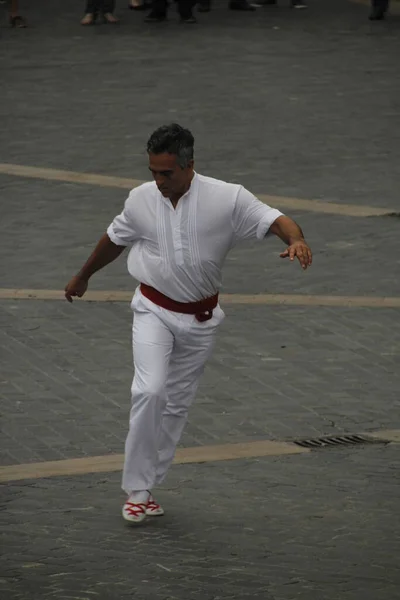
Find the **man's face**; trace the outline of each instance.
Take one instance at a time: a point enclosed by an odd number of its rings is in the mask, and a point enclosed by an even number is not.
[[[182,169],[177,162],[177,156],[169,153],[155,154],[149,153],[149,169],[151,172],[158,188],[164,197],[169,198],[185,193],[189,186],[193,175],[193,161],[190,161],[188,167]]]

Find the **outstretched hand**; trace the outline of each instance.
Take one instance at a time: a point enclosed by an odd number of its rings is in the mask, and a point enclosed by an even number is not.
[[[280,258],[285,258],[289,257],[292,262],[296,256],[299,261],[301,266],[304,270],[312,264],[312,254],[311,250],[304,240],[300,240],[295,242],[288,247],[285,251],[280,254]]]
[[[65,296],[69,303],[73,302],[73,297],[82,297],[85,293],[88,286],[88,282],[84,279],[79,278],[81,277],[75,276],[70,281],[65,288]]]

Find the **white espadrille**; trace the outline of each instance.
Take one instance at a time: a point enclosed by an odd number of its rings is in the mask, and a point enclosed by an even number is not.
[[[150,494],[146,507],[146,515],[149,516],[160,516],[164,515],[164,510],[161,506],[161,505],[156,502],[151,494]]]
[[[125,521],[136,524],[143,522],[147,515],[147,503],[137,503],[133,502],[128,499],[123,506],[122,511],[122,515]]]

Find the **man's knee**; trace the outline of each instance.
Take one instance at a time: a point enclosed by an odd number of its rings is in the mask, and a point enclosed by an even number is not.
[[[158,378],[150,378],[145,381],[140,381],[134,380],[132,385],[131,392],[133,401],[138,397],[149,399],[157,399],[162,398],[165,394],[166,383],[164,379]]]

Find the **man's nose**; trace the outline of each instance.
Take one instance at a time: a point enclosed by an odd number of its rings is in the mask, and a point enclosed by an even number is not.
[[[164,187],[165,183],[165,178],[164,176],[160,174],[156,174],[155,177],[155,181],[158,187]]]

